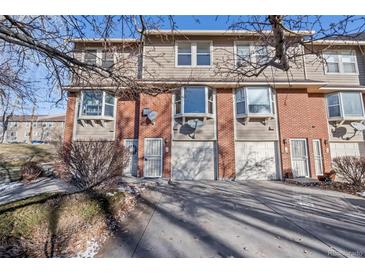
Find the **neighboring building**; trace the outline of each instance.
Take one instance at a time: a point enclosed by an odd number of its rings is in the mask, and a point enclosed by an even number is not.
[[[134,176],[155,177],[165,177],[177,179],[251,179],[255,180],[280,179],[292,173],[295,177],[315,177],[331,170],[331,158],[343,155],[365,155],[364,132],[355,130],[351,123],[365,121],[363,97],[365,78],[364,51],[365,42],[337,41],[319,41],[312,46],[323,52],[328,64],[317,61],[314,55],[301,56],[292,65],[289,73],[269,68],[257,77],[239,79],[231,72],[247,58],[259,62],[260,58],[267,58],[265,49],[258,51],[254,33],[242,31],[149,31],[143,45],[143,56],[139,56],[135,46],[138,41],[118,39],[111,40],[111,46],[118,49],[112,54],[103,48],[103,42],[93,40],[85,41],[74,40],[76,57],[106,67],[115,60],[128,56],[131,68],[122,71],[146,84],[159,84],[163,87],[174,88],[174,91],[156,95],[140,94],[136,101],[119,97],[115,99],[112,94],[114,88],[111,82],[101,83],[95,79],[95,86],[83,87],[83,83],[75,83],[68,87],[69,91],[65,130],[65,141],[95,139],[117,140],[132,148],[131,164],[125,172]],[[299,52],[306,50],[298,47]]]
[[[65,122],[65,115],[13,115],[9,120],[7,131],[5,133],[4,143],[29,143],[34,142],[47,143],[53,140],[58,136],[62,136]],[[30,139],[30,134],[32,135]]]

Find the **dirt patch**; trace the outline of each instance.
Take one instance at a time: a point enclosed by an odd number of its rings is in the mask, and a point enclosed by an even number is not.
[[[109,236],[113,234],[116,227],[120,226],[120,222],[136,204],[136,199],[134,195],[117,191],[93,192],[64,195],[41,195],[5,205],[0,207],[0,257],[92,257],[97,253],[98,249]]]

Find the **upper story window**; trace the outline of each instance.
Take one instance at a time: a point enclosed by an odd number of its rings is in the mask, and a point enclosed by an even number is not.
[[[103,91],[88,90],[82,92],[81,101],[81,116],[85,118],[90,117],[97,117],[101,118],[103,117],[107,117],[114,118],[114,113],[115,97],[107,92]]]
[[[345,73],[353,74],[358,73],[356,55],[354,51],[328,51],[323,54],[324,58],[326,62],[326,66],[325,67],[326,73],[330,73],[347,74]]]
[[[113,51],[98,49],[86,49],[84,52],[84,62],[90,65],[93,65],[100,66],[104,68],[109,69],[114,65],[114,53]]]
[[[361,119],[364,115],[364,109],[362,96],[362,92],[338,92],[327,95],[327,99],[328,115],[329,119],[336,120],[340,119],[341,120],[355,120],[360,117]]]
[[[213,105],[214,103],[213,89],[206,87],[186,86],[188,87],[182,87],[175,95],[175,116],[209,116],[213,115],[214,109]]]
[[[18,126],[17,122],[9,122],[8,126],[11,128],[16,128]]]
[[[109,69],[114,65],[114,52],[105,50],[103,50],[102,53],[102,67]]]
[[[211,49],[212,45],[211,42],[177,42],[176,49],[176,66],[211,66]]]
[[[235,54],[236,66],[239,67],[245,67],[255,64],[253,65],[258,65],[266,63],[269,59],[270,57],[270,53],[267,46],[264,46],[256,44],[245,42],[236,42],[235,45]]]
[[[237,117],[258,116],[272,116],[274,112],[274,101],[272,92],[270,87],[246,87],[236,90],[236,111]]]

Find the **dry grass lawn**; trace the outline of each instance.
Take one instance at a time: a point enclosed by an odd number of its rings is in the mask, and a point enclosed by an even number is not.
[[[7,166],[20,166],[24,163],[28,161],[33,161],[40,162],[44,163],[53,161],[55,158],[55,147],[51,145],[45,144],[31,145],[33,144],[0,144],[0,163]]]
[[[119,222],[127,212],[133,208],[135,204],[135,197],[129,194],[120,192],[111,191],[107,192],[80,193],[63,195],[61,194],[44,194],[0,206],[0,258],[5,257],[75,257],[78,253],[82,253],[88,248],[87,243],[92,240],[96,241],[101,244],[105,241],[107,237],[113,233],[114,228],[119,227]]]

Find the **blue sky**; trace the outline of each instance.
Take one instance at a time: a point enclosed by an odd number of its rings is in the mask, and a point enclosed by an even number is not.
[[[247,19],[247,16],[229,16],[225,15],[213,16],[196,16],[187,15],[183,16],[174,16],[175,21],[178,29],[187,29],[191,30],[198,29],[203,29],[210,30],[214,29],[223,30],[229,28],[233,22],[235,22]],[[31,74],[32,78],[38,81],[36,85],[37,92],[39,95],[39,102],[37,111],[41,114],[50,114],[61,113],[65,111],[65,103],[61,104],[57,106],[53,103],[49,102],[53,100],[58,96],[49,97],[49,91],[48,86],[44,79],[44,72],[40,69],[35,66],[35,70]],[[335,22],[342,18],[339,16],[324,16],[321,21],[324,27],[328,27],[333,22]],[[169,23],[165,23],[161,25],[161,29],[169,29],[170,27]],[[121,33],[118,31],[111,36],[116,37],[121,36]],[[90,32],[87,34],[91,37],[96,36]],[[156,17],[151,16],[152,19],[156,19]],[[163,20],[166,22],[168,20]],[[356,22],[354,25],[356,26]]]

